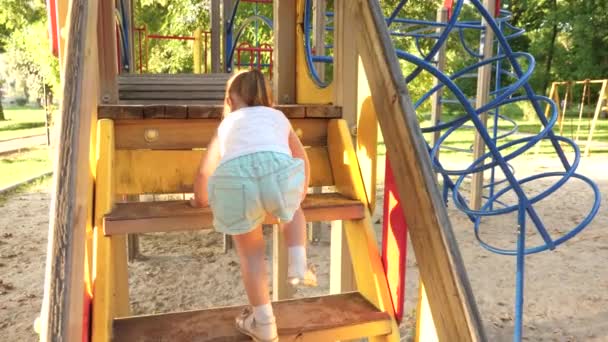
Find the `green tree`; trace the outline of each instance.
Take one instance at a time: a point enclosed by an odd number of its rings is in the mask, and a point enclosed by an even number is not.
[[[46,14],[45,11],[45,0],[0,0],[0,52],[4,52],[6,45],[10,39],[11,34],[16,31],[22,29],[26,26],[32,23],[44,20]]]
[[[59,89],[59,73],[58,60],[51,53],[48,40],[46,23],[43,21],[38,21],[13,32],[7,43],[6,48],[8,70],[12,70],[19,74],[21,78],[25,81],[26,89],[26,96],[32,96],[41,103],[45,92],[45,87],[50,96]]]

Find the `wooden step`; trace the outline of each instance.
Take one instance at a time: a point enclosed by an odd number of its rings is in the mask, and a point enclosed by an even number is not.
[[[113,210],[104,217],[104,234],[109,235],[159,232],[187,231],[213,228],[213,216],[210,208],[192,208],[187,201],[160,201],[158,202],[146,202],[124,203],[117,204]],[[364,218],[365,206],[359,201],[351,199],[337,193],[326,193],[322,194],[312,194],[308,195],[302,205],[307,222],[358,219]],[[263,223],[270,224],[276,224],[277,220],[269,215]]]
[[[280,341],[335,341],[391,334],[391,319],[388,314],[377,309],[358,292],[319,297],[273,302],[273,307],[277,322]],[[115,319],[113,323],[113,341],[117,342],[200,341],[251,341],[250,338],[238,332],[234,326],[234,319],[244,307],[231,307],[175,313],[131,317]]]
[[[219,104],[188,103],[188,101],[180,100],[170,100],[156,101],[161,103],[153,104],[129,100],[117,105],[102,105],[98,106],[98,119],[128,120],[158,118],[175,119],[220,119],[223,112],[223,106]],[[274,108],[281,110],[289,119],[300,118],[325,118],[330,119],[342,117],[342,111],[341,107],[330,105],[302,104],[304,105],[278,105]]]

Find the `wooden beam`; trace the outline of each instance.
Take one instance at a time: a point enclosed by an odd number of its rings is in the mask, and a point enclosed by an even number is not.
[[[222,27],[221,25],[222,32],[222,68],[223,68],[222,72],[228,72],[229,61],[227,61],[228,55],[227,46],[227,37],[226,33],[227,27],[231,18],[232,11],[234,6],[235,0],[222,0]]]
[[[112,210],[115,196],[114,189],[114,170],[113,166],[115,149],[114,140],[114,123],[110,120],[98,120],[98,147],[95,196],[95,226],[93,231],[94,237],[93,266],[93,308],[91,326],[91,338],[92,342],[101,341],[107,341],[111,338],[112,328],[112,320],[116,317],[129,316],[128,279],[127,260],[125,234],[108,237],[104,236],[103,223],[104,215]]]
[[[97,51],[97,20],[98,2],[93,0],[71,0],[69,30],[63,74],[63,97],[61,103],[61,120],[57,162],[55,166],[51,205],[44,289],[44,297],[41,312],[40,341],[76,341],[82,339],[83,331],[85,248],[86,228],[91,225],[92,218],[88,215],[92,200],[92,171],[90,161],[90,144],[92,127],[96,114],[98,89],[97,54],[90,51]],[[62,7],[67,2],[60,1]]]
[[[584,151],[584,156],[589,156],[591,152],[591,145],[593,140],[593,136],[597,122],[599,116],[602,110],[604,101],[608,96],[608,80],[605,80],[602,85],[599,95],[598,100],[592,121]]]
[[[493,64],[488,64],[478,68],[478,78],[476,100],[476,108],[482,107],[488,103],[491,89]],[[471,188],[471,198],[470,207],[474,210],[479,210],[482,204],[484,172],[479,172],[472,175]],[[483,24],[486,33],[482,35],[483,39],[480,52],[485,60],[493,57],[494,35],[492,29],[484,19]],[[478,132],[476,132],[473,148],[473,160],[479,159],[485,152],[485,143]],[[495,13],[496,0],[483,0],[484,6],[489,13]],[[483,112],[480,116],[484,128],[487,127],[488,114]],[[483,162],[477,166],[483,166]]]
[[[210,15],[211,19],[211,73],[221,73],[221,62],[220,58],[221,44],[220,38],[222,37],[221,32],[222,25],[221,24],[220,4],[220,0],[211,0],[211,11]]]
[[[115,11],[114,1],[99,1],[99,15],[97,31],[97,37],[99,44],[98,48],[99,54],[99,73],[100,77],[99,81],[100,103],[110,104],[114,103],[118,103],[118,87],[117,80],[118,70],[116,34]]]
[[[334,53],[335,57],[334,68],[334,103],[343,108],[343,117],[351,133],[356,129],[357,121],[357,106],[358,58],[353,30],[349,24],[353,23],[347,7],[350,0],[335,0],[334,5]],[[332,222],[332,233],[331,237],[332,253],[332,271],[330,275],[330,290],[334,293],[352,291],[356,287],[346,238],[341,222]],[[349,132],[350,137],[355,144],[354,138]]]
[[[296,70],[294,66],[296,65],[296,21],[297,17],[296,6],[296,0],[284,0],[274,2],[273,7],[274,44],[273,55],[274,67],[272,84],[275,104],[288,104],[295,103],[296,99]]]
[[[134,21],[133,0],[127,0],[126,10],[127,12],[126,16],[128,21],[128,37],[130,50],[128,51],[130,64],[128,69],[129,73],[135,73],[136,71],[135,53],[134,30],[133,31],[134,25]]]
[[[272,297],[273,301],[277,301],[291,298],[293,296],[293,292],[287,281],[288,275],[288,251],[285,234],[282,228],[277,225],[272,225]]]
[[[404,80],[400,65],[390,38],[383,13],[377,2],[360,0],[348,2],[355,16],[352,27],[356,31],[357,45],[367,72],[373,101],[389,155],[393,156],[391,161],[400,198],[403,202],[404,215],[408,220],[409,232],[425,286],[437,328],[438,335],[442,341],[485,341],[483,328],[467,276],[441,195],[436,183],[431,163]]]

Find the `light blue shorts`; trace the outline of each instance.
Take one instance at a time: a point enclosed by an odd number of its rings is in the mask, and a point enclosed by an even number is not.
[[[247,233],[263,222],[268,213],[282,222],[288,222],[292,220],[295,212],[300,206],[304,190],[305,174],[305,168],[304,161],[285,154],[273,152],[259,152],[235,158],[220,164],[209,180],[208,187],[209,201],[214,217],[214,226],[217,231],[232,235]]]

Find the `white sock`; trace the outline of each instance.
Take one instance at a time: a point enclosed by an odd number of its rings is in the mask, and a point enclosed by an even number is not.
[[[264,323],[269,323],[274,321],[274,317],[272,305],[269,303],[253,307],[253,315],[257,322]]]
[[[294,277],[303,278],[306,273],[307,268],[306,251],[305,246],[293,246],[288,248],[288,260],[289,264],[288,269],[288,277]]]

